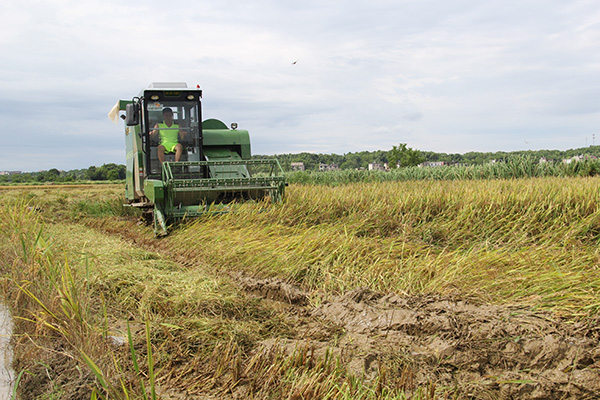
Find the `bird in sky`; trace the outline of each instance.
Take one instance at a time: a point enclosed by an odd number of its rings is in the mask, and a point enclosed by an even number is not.
[[[294,61],[293,60],[292,65],[294,65],[300,60],[298,59]]]

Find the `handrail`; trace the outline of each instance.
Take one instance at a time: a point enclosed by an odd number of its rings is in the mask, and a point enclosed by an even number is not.
[[[278,160],[276,159],[256,159],[252,160],[231,160],[209,161],[190,161],[164,162],[162,165],[162,176],[164,181],[171,181],[175,179],[173,175],[172,167],[175,166],[181,167],[192,166],[217,166],[240,165],[250,166],[253,165],[267,165],[271,164],[272,168],[269,174],[269,177],[282,177],[284,173]],[[251,178],[217,178],[220,179],[253,179]],[[217,179],[215,178],[204,178],[207,179]]]

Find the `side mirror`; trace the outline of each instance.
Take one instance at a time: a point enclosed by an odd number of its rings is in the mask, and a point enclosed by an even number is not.
[[[126,116],[125,121],[127,126],[131,126],[138,125],[140,122],[140,107],[138,102],[138,104],[134,103],[130,103],[126,105]]]

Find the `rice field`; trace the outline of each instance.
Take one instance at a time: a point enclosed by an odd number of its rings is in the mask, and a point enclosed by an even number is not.
[[[337,187],[319,186],[292,186],[287,204],[264,211],[230,214],[217,219],[199,220],[188,229],[177,231],[171,239],[175,246],[184,247],[219,266],[246,270],[253,274],[278,277],[298,284],[312,291],[341,292],[361,286],[385,292],[456,294],[493,302],[527,302],[573,316],[587,316],[598,311],[597,247],[600,236],[599,192],[594,179],[551,178],[542,180],[535,179],[470,182],[458,181],[356,184]]]
[[[598,344],[600,205],[597,177],[544,176],[524,178],[371,180],[345,184],[346,179],[290,184],[282,205],[244,204],[234,213],[191,220],[177,227],[164,239],[154,239],[152,228],[139,224],[135,213],[122,206],[122,186],[0,189],[2,291],[15,317],[15,371],[22,372],[18,388],[22,398],[165,398],[233,398],[342,399],[527,398],[554,393],[561,398],[595,398],[599,393],[600,348]],[[571,352],[569,342],[578,342],[578,352]]]

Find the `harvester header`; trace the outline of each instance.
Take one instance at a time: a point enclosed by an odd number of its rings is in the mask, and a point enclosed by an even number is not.
[[[208,213],[220,213],[228,211],[232,202],[269,199],[274,202],[282,201],[286,183],[280,164],[276,159],[252,160],[249,134],[247,130],[237,129],[235,122],[230,128],[220,120],[212,119],[202,120],[201,106],[202,90],[198,87],[188,89],[187,84],[178,82],[160,82],[152,84],[130,100],[120,100],[108,115],[115,118],[119,111],[124,111],[126,152],[126,196],[127,205],[142,209],[146,218],[154,221],[155,234],[159,236],[168,233],[168,225],[184,218],[194,217]],[[261,172],[255,173],[258,168]]]

